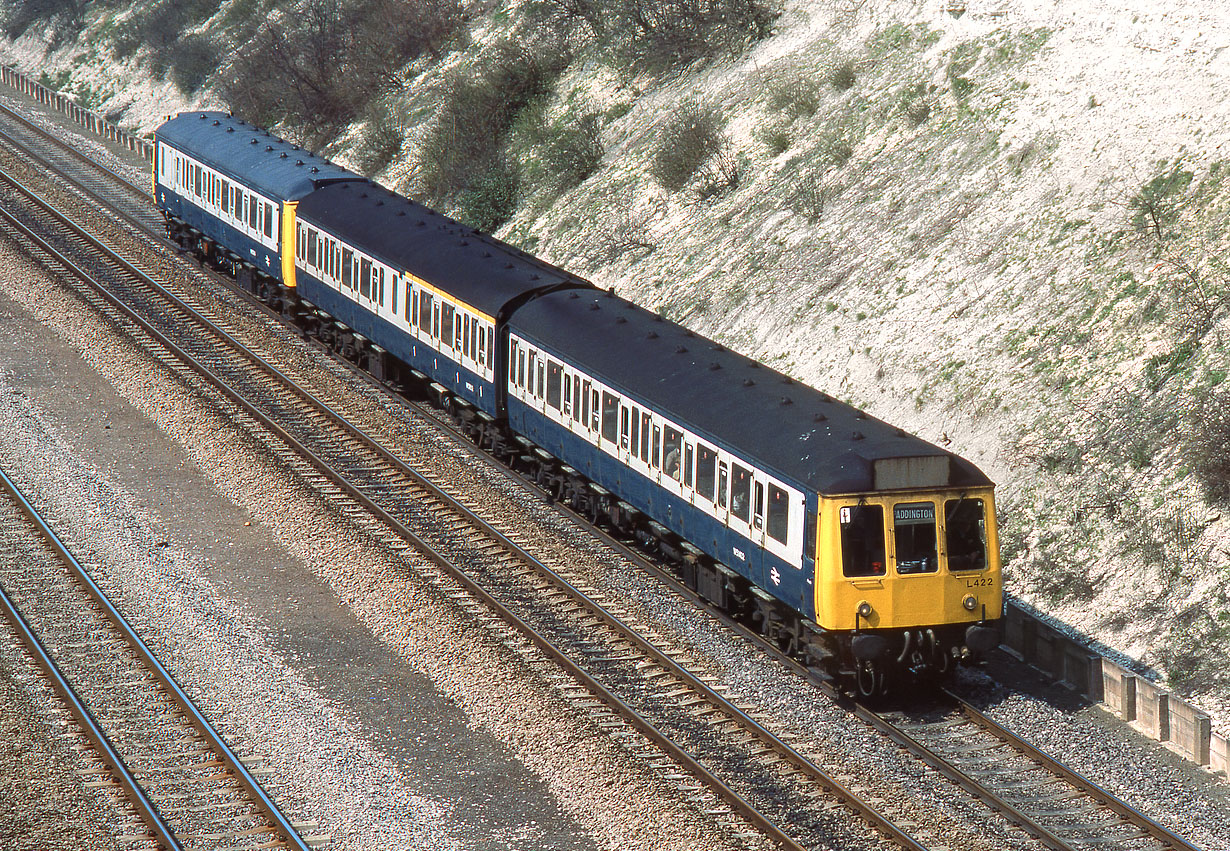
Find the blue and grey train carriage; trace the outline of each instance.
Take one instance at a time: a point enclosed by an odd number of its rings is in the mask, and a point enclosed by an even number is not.
[[[618,525],[641,530],[685,564],[685,577],[704,597],[759,624],[764,631],[814,664],[853,677],[865,694],[882,692],[888,672],[942,673],[962,656],[994,647],[1002,602],[991,483],[975,465],[609,293],[574,291],[541,295],[516,311],[508,321],[508,424],[559,459],[583,489],[585,479],[617,497],[613,511]]]
[[[295,287],[293,257],[287,256],[285,234],[293,234],[296,203],[330,181],[364,181],[356,174],[220,111],[180,113],[156,129],[152,187],[157,205],[167,219],[169,237],[180,246],[230,274],[270,303],[281,307]]]
[[[502,350],[496,344],[499,326],[516,306],[546,291],[591,285],[390,191],[367,182],[337,182],[306,196],[297,206],[294,257],[299,298],[369,345],[365,360],[382,378],[400,380],[399,369],[423,376],[439,390],[439,398],[463,407],[466,415],[479,411],[483,422],[491,423],[503,413],[496,376]]]

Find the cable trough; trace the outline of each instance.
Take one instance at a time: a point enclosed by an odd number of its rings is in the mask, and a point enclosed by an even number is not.
[[[249,769],[201,713],[9,477],[0,470],[0,607],[95,751],[102,769],[126,796],[154,842],[168,851],[195,849],[292,849],[306,851],[310,847],[255,780]]]

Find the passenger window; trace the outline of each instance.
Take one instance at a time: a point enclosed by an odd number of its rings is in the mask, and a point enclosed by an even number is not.
[[[661,431],[658,426],[653,426],[653,451],[652,464],[654,468],[660,468],[660,461]]]
[[[768,487],[768,502],[766,531],[769,536],[780,543],[786,544],[788,535],[789,507],[788,495],[786,491],[771,482]]]
[[[592,405],[592,415],[591,430],[597,434],[599,430],[599,394],[597,390],[592,390],[590,393]]]
[[[683,433],[666,424],[664,431],[663,464],[662,468],[664,473],[676,481],[680,480],[680,466]]]
[[[633,449],[633,454],[636,455],[636,450],[639,446],[640,434],[640,419],[641,413],[638,407],[633,406],[631,413],[631,437],[630,444]]]
[[[603,438],[613,444],[617,442],[618,430],[617,412],[619,407],[618,398],[609,392],[603,391],[602,396],[601,421]]]
[[[726,462],[719,462],[718,469],[717,502],[719,507],[726,508],[727,503],[728,468]]]
[[[692,444],[688,443],[684,448],[683,477],[683,482],[686,487],[691,487],[693,483],[693,459],[694,449]]]
[[[984,570],[987,565],[985,515],[983,500],[979,499],[948,500],[945,504],[945,535],[947,564],[950,571]]]
[[[425,290],[419,290],[419,312],[418,317],[420,330],[430,334],[431,330],[432,303],[433,299],[432,294]]]
[[[938,570],[937,541],[934,503],[930,502],[898,503],[893,507],[895,555],[897,574],[931,573]]]
[[[582,397],[581,380],[578,376],[574,376],[572,384],[573,390],[573,396],[576,402],[572,410],[574,421],[587,421],[587,418],[582,416]]]
[[[309,229],[307,233],[307,256],[309,265],[318,266],[317,253],[317,242],[315,230]]]
[[[552,360],[547,361],[547,375],[546,398],[547,404],[557,411],[561,409],[562,383],[562,366]]]
[[[432,308],[432,337],[437,340],[441,340],[441,303],[435,303],[433,299]]]
[[[493,366],[494,364],[494,329],[490,325],[487,329],[487,347],[487,363]]]
[[[885,574],[885,544],[882,505],[865,505],[843,506],[840,510],[840,521],[843,574],[850,577],[877,576]]]
[[[641,431],[641,441],[639,454],[642,460],[648,464],[650,460],[650,449],[649,451],[650,438],[651,416],[647,413],[642,414]]]
[[[265,207],[265,224],[264,231],[267,238],[274,239],[274,205],[268,203]]]
[[[764,520],[764,487],[762,483],[756,482],[754,486],[753,529],[760,530],[763,528]]]
[[[360,262],[360,273],[359,277],[361,294],[366,298],[372,299],[371,276],[371,260],[364,258]]]
[[[460,338],[464,331],[464,340],[462,350],[467,357],[471,357],[472,328],[469,316],[462,315],[462,327],[457,330]]]
[[[620,413],[620,444],[621,448],[627,449],[629,445],[629,412],[627,408],[621,406]]]
[[[752,475],[749,471],[737,464],[732,464],[731,498],[731,513],[746,524],[749,520],[750,512]]]
[[[373,281],[373,286],[376,291],[376,299],[379,305],[383,305],[385,300],[384,295],[385,271],[383,266],[375,270]],[[392,296],[392,304],[391,309],[395,313],[397,309],[396,296],[396,286],[394,286]]]
[[[342,282],[343,286],[349,289],[354,289],[353,270],[353,252],[349,249],[344,248],[342,251]]]
[[[569,377],[565,375],[562,380],[563,390],[563,401],[561,410],[563,415],[567,417],[571,416],[572,412],[573,383]]]
[[[510,339],[509,343],[508,380],[510,383],[515,385],[517,382],[517,363],[518,345],[515,340]]]
[[[817,531],[816,527],[817,519],[817,514],[805,511],[803,536],[804,534],[804,556],[814,562],[816,555],[816,547]]]
[[[525,389],[526,381],[526,358],[524,352],[519,352],[518,355],[519,386]]]
[[[528,380],[527,391],[529,395],[533,396],[537,395],[535,392],[536,362],[536,352],[530,352],[528,359]]]
[[[443,345],[452,347],[453,343],[455,310],[453,306],[446,302],[442,302],[440,308],[440,332],[438,337]]]
[[[702,443],[697,443],[696,478],[696,490],[698,494],[712,502],[714,498],[716,462],[716,453],[713,449]]]
[[[455,330],[454,332],[453,347],[459,356],[465,354],[466,349],[463,343],[463,329],[468,326],[468,321],[464,314],[455,311],[454,326]]]
[[[255,197],[251,197],[247,203],[248,211],[248,223],[251,230],[256,231],[259,212],[258,204]]]
[[[545,389],[545,363],[543,360],[539,360],[538,365],[537,377],[538,389],[537,395],[540,399],[544,397]]]

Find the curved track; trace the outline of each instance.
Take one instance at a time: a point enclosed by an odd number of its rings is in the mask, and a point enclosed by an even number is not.
[[[285,848],[307,851],[308,846],[257,783],[247,767],[209,723],[6,474],[0,471],[0,607],[75,719],[76,724],[146,826],[150,838],[168,850]]]
[[[360,511],[379,518],[402,546],[411,545],[441,568],[440,582],[457,583],[492,610],[522,638],[569,671],[599,703],[704,782],[735,811],[785,848],[821,841],[833,824],[784,812],[780,801],[814,798],[820,788],[905,848],[924,847],[883,815],[728,701],[637,631],[644,628],[621,620],[616,604],[570,582],[564,570],[555,570],[522,551],[511,539],[444,494],[442,490],[239,344],[232,334],[215,330],[207,346],[187,340],[181,355],[254,420],[280,436],[289,450],[286,459],[302,467],[305,462],[327,492],[347,495]],[[934,707],[927,713],[876,713],[834,695],[863,719],[1048,847],[1060,851],[1102,847],[1189,850],[1190,846],[1112,796],[1029,746],[967,706]],[[226,328],[226,316],[192,317],[193,309],[148,281],[129,287],[119,299],[156,318],[169,302],[172,312],[145,331],[164,348],[177,348],[169,335],[186,320]],[[674,581],[645,557],[603,534],[607,542],[652,571]],[[449,561],[467,551],[473,564],[462,574]],[[77,184],[100,204],[109,204],[107,193],[84,184]],[[139,214],[122,217],[157,236]],[[733,750],[729,742],[749,738],[755,745]],[[775,648],[753,636],[766,650],[791,665]],[[55,153],[49,151],[42,164],[52,170]],[[689,750],[672,743],[681,739],[696,743]]]

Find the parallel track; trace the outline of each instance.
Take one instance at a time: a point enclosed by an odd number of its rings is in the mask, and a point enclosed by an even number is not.
[[[967,741],[973,736],[995,736],[1002,751],[989,744],[984,752],[996,755],[1000,768],[981,766],[963,756],[984,749],[960,746],[947,749],[929,733],[956,730],[957,716],[951,713],[935,723],[919,723],[906,715],[877,714],[835,695],[860,717],[997,811],[1049,848],[1059,851],[1101,847],[1116,847],[1148,849],[1169,848],[1179,851],[1193,851],[1193,847],[1108,793],[1033,748],[966,705],[959,710],[960,718],[978,719],[980,734],[968,729],[947,737],[953,741]],[[351,490],[352,497],[408,540],[419,535],[411,531],[409,539],[403,532],[412,527],[413,513],[381,507],[386,496],[405,486],[397,480],[411,480],[419,476],[390,453],[367,440],[380,462],[379,468],[360,467],[333,480],[336,485]],[[631,625],[620,623],[613,604],[569,586],[568,579],[541,572],[544,566],[531,568],[536,581],[549,583],[552,590],[540,592],[570,600],[562,605],[584,613],[580,620],[597,618],[606,634],[598,657],[613,667],[605,673],[617,680],[624,676],[613,662],[626,662],[627,641],[634,640]],[[764,740],[772,753],[794,767],[789,770],[811,775],[814,782],[833,790],[839,785],[799,754],[792,754],[789,746],[773,737]],[[686,703],[704,695],[702,715],[707,715],[713,703],[709,687],[686,671],[669,671],[673,685],[659,693],[686,691]],[[524,623],[524,628],[538,636],[532,643],[566,641],[551,632],[562,629],[559,622],[570,619],[556,615],[545,625]],[[714,727],[726,734],[736,729],[745,731],[761,725],[736,710]],[[660,576],[675,581],[657,565],[596,529],[607,543]],[[336,427],[351,432],[351,439],[366,440],[336,415],[321,406],[308,418],[318,426],[322,416]],[[466,522],[473,524],[507,551],[517,548],[509,539],[471,514]],[[512,588],[506,587],[505,592],[522,590],[530,574],[524,565],[503,574],[506,583],[511,576]],[[299,446],[321,474],[331,478],[327,459],[304,445]],[[1028,771],[1037,764],[1049,779],[1026,783],[1012,782],[1016,773]],[[653,660],[655,678],[661,661],[670,659],[647,642],[639,642],[644,645],[639,651]],[[733,786],[717,778],[718,784],[711,783],[711,788],[727,787],[721,794],[730,802],[742,796]],[[792,663],[771,645],[747,634],[788,665]],[[433,484],[422,480],[433,499],[449,499]],[[497,571],[484,569],[484,582],[499,582]],[[875,825],[877,814],[873,806],[861,814]],[[902,832],[895,840],[909,848],[912,840]],[[686,754],[674,753],[674,758],[688,766]],[[576,639],[583,644],[598,641],[593,636]],[[439,427],[446,427],[434,412],[430,417]],[[522,605],[534,609],[534,601],[522,600]],[[501,604],[493,598],[487,603],[494,608]],[[307,400],[307,391],[300,391],[300,401]],[[481,589],[470,589],[475,596],[482,597]],[[847,805],[859,810],[859,805],[848,799]],[[652,740],[654,735],[634,724]],[[744,812],[744,816],[756,824],[757,819]],[[701,765],[689,766],[695,774]],[[421,492],[411,499],[424,499]],[[55,168],[46,159],[44,167]],[[227,345],[239,346],[231,339]],[[1070,806],[1063,801],[1078,801]],[[101,203],[103,195],[94,195]],[[777,839],[785,844],[785,835]]]
[[[306,851],[309,847],[258,784],[247,767],[200,712],[8,476],[0,470],[0,606],[28,652],[47,677],[113,781],[126,796],[145,825],[151,840],[169,851],[185,849],[234,849],[285,848]]]

